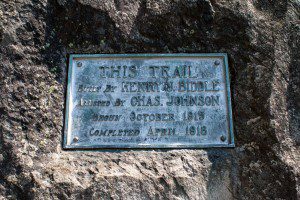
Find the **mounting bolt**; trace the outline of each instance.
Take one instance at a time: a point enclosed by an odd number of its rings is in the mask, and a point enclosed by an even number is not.
[[[223,134],[220,138],[222,142],[223,140],[223,142],[226,141],[226,138]]]
[[[79,141],[79,138],[78,137],[74,137],[73,139],[73,143],[74,141],[75,143]]]
[[[80,62],[78,62],[77,65],[77,67],[82,67],[82,63]]]
[[[220,63],[219,59],[218,61],[217,59],[214,63],[215,65],[219,65]]]

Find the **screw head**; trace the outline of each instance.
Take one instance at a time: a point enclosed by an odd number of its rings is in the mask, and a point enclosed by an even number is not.
[[[77,65],[77,67],[82,67],[82,63],[80,62],[78,62]]]
[[[223,135],[220,137],[221,141],[224,141],[222,142],[226,141],[226,136]]]
[[[79,138],[78,137],[74,137],[73,139],[73,143],[74,141],[75,143],[79,141]]]
[[[219,65],[220,63],[219,59],[218,61],[217,59],[214,63],[215,65]]]

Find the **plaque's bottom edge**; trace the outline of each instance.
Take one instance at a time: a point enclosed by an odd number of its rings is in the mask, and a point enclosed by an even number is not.
[[[235,146],[235,144],[221,144],[219,145],[214,144],[210,145],[188,145],[190,146],[184,145],[177,146],[169,145],[157,145],[153,146],[147,145],[135,146],[137,145],[132,146],[128,145],[121,146],[109,145],[101,145],[85,146],[65,145],[63,147],[64,150],[77,150],[75,149],[82,150],[92,150],[111,149],[124,149],[128,150],[133,149],[196,149],[213,148],[217,148],[215,147],[222,148],[234,148]]]

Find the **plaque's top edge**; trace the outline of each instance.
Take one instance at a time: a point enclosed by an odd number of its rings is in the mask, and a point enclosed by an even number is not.
[[[144,54],[70,54],[70,59],[79,58],[127,58],[125,57],[132,58],[139,58],[143,57],[147,58],[156,57],[197,57],[227,57],[227,53],[175,53],[167,54],[148,53]]]

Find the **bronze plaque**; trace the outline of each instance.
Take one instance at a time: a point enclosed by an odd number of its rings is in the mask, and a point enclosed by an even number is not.
[[[71,149],[118,148],[193,148],[216,147],[233,147],[234,143],[228,66],[227,54],[127,54],[71,55],[69,60],[68,81],[65,122],[64,141],[64,148]]]

